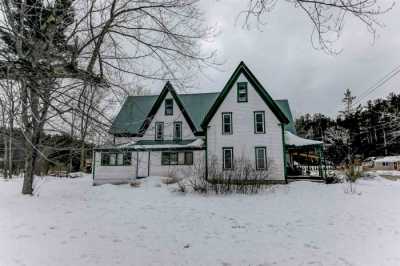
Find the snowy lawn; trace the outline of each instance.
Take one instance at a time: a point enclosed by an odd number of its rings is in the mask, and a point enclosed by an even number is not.
[[[356,186],[357,194],[344,194],[344,184],[329,185],[305,182],[295,182],[288,185],[273,186],[271,190],[255,195],[206,196],[171,192],[173,185],[165,186],[158,177],[147,178],[138,189],[127,185],[117,186],[107,185],[92,187],[90,177],[74,179],[64,179],[50,178],[40,186],[39,196],[29,197],[20,194],[22,180],[0,181],[0,266],[27,265],[31,266],[62,265],[86,266],[94,265],[312,265],[400,265],[400,182],[379,178],[359,181]]]

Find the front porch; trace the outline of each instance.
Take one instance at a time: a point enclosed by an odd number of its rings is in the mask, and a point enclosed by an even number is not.
[[[333,167],[327,165],[324,157],[323,148],[323,142],[302,138],[297,136],[290,132],[286,131],[285,134],[285,168],[287,179],[288,181],[299,180],[306,180],[323,182],[327,176],[327,171]]]

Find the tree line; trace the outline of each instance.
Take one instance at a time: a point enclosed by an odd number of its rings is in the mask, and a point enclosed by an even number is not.
[[[335,119],[320,113],[302,115],[296,119],[295,125],[298,135],[304,137],[323,141],[325,144],[325,154],[329,160],[337,164],[342,163],[349,159],[373,157],[389,155],[398,155],[400,152],[400,94],[391,93],[387,97],[370,100],[365,104],[344,111],[339,113]]]
[[[81,148],[82,144],[78,138],[74,138],[67,134],[43,134],[41,144],[36,147],[41,150],[43,155],[39,159],[36,167],[34,170],[34,174],[40,176],[47,175],[52,171],[61,171],[67,173],[78,172],[76,171],[84,170],[89,171],[91,166],[90,161],[85,161],[84,168],[83,170],[81,166]],[[7,137],[3,138],[0,138],[0,158],[3,158],[0,162],[0,172],[6,179],[23,174],[26,154],[25,153],[25,141],[23,132],[19,129],[14,130],[11,143],[9,140],[9,129],[0,127],[0,134]],[[85,143],[85,158],[91,158],[92,154],[93,144],[89,143]]]

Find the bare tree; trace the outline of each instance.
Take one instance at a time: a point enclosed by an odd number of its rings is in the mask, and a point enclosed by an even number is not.
[[[11,80],[5,80],[0,83],[0,99],[2,118],[2,123],[4,147],[4,164],[8,163],[8,167],[3,167],[8,170],[8,178],[12,178],[13,170],[13,143],[14,133],[15,119],[18,115],[19,109],[17,90],[18,83]]]
[[[56,117],[68,123],[63,116],[72,110],[81,120],[78,127],[82,132],[81,138],[84,142],[90,124],[97,124],[103,127],[110,122],[104,115],[98,105],[99,87],[107,84],[107,90],[112,93],[123,88],[120,84],[130,76],[161,80],[169,79],[182,80],[183,73],[212,63],[213,54],[201,54],[200,40],[210,37],[210,29],[202,26],[202,16],[197,7],[197,0],[184,1],[176,0],[149,1],[109,0],[101,1],[83,0],[71,1],[57,0],[53,1],[35,0],[5,0],[0,3],[0,79],[15,80],[20,84],[18,93],[22,111],[20,121],[26,142],[26,155],[23,194],[33,194],[33,177],[38,157],[46,157],[39,149],[45,127],[53,126],[50,122]]]
[[[329,53],[334,54],[341,52],[334,47],[334,42],[338,40],[343,29],[346,17],[354,17],[362,24],[366,26],[367,29],[375,39],[376,29],[383,26],[378,19],[379,16],[387,12],[393,8],[395,2],[388,3],[381,0],[292,0],[285,0],[296,8],[300,8],[309,19],[313,26],[313,30],[311,36],[311,41],[314,48],[321,49]],[[254,18],[257,23],[262,23],[262,17],[267,13],[272,12],[280,0],[248,0],[248,8],[240,14],[244,16],[245,25],[249,26]]]

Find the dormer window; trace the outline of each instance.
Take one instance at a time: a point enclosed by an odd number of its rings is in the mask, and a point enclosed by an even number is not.
[[[166,99],[165,102],[165,115],[173,115],[173,99]]]
[[[248,100],[248,95],[247,82],[238,82],[237,85],[237,102],[247,102]]]

